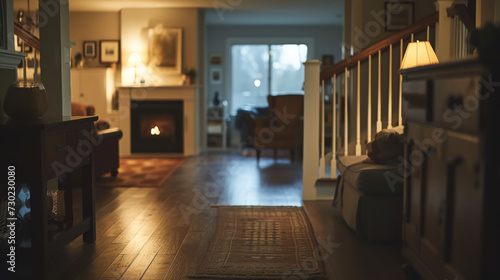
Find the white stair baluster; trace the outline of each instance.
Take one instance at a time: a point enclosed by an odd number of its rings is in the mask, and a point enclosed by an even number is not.
[[[390,44],[389,47],[389,71],[388,98],[388,123],[387,128],[392,128],[392,44]]]
[[[398,125],[401,126],[402,124],[402,76],[400,73],[399,78],[399,93],[398,106],[399,106],[398,110],[398,114],[399,118],[398,119]],[[399,64],[401,68],[401,66],[403,55],[403,47],[404,43],[402,38],[400,41],[400,60]]]
[[[344,95],[345,102],[344,106],[345,106],[344,111],[344,115],[345,121],[344,126],[344,155],[348,155],[349,146],[348,139],[348,78],[349,72],[346,66],[345,71],[345,97]]]
[[[368,62],[368,110],[367,130],[367,141],[371,141],[371,122],[372,124],[371,115],[371,85],[372,87],[371,80],[371,55],[369,55]]]
[[[321,101],[320,99],[321,107],[320,113],[321,131],[321,148],[320,167],[320,178],[324,178],[325,176],[325,116],[326,118],[325,109],[325,84],[324,80],[322,80],[321,93]]]
[[[361,126],[360,107],[360,62],[358,59],[357,68],[357,119],[356,141],[356,154],[357,156],[361,155],[361,147],[360,142]]]
[[[333,108],[332,119],[332,149],[331,170],[331,178],[334,179],[336,178],[337,163],[336,162],[336,108],[337,104],[336,85],[336,74],[334,74],[333,79],[333,97],[332,104]]]
[[[381,50],[379,50],[378,53],[378,91],[377,110],[377,132],[382,130],[381,110]]]

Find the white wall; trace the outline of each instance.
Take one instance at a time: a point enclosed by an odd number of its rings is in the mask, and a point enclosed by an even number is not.
[[[70,12],[70,40],[76,44],[72,49],[72,58],[74,62],[74,56],[78,53],[83,53],[83,41],[97,41],[97,57],[93,59],[89,58],[85,58],[85,67],[95,67],[104,66],[99,63],[99,40],[120,40],[120,31],[119,12]]]

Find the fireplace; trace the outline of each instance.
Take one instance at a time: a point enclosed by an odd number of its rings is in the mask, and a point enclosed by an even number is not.
[[[142,101],[132,100],[130,104],[131,118],[131,153],[184,153],[183,108],[183,100],[152,100]]]

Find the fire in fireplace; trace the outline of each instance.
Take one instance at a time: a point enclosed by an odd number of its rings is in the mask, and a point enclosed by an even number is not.
[[[183,101],[175,100],[149,100],[147,101],[131,101],[131,153],[183,153]]]

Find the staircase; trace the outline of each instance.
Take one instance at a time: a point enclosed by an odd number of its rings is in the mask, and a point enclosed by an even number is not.
[[[305,64],[305,72],[303,176],[303,200],[311,200],[332,199],[337,175],[337,156],[342,155],[366,155],[365,143],[372,140],[375,133],[383,129],[402,125],[402,78],[399,71],[404,52],[409,42],[419,41],[429,41],[438,54],[439,61],[463,59],[472,56],[473,50],[470,43],[470,34],[475,28],[474,10],[458,2],[439,3],[438,11],[385,39],[372,45],[320,72],[320,60],[308,60]]]
[[[402,77],[398,72],[407,44],[416,40],[429,41],[434,47],[435,27],[440,15],[436,12],[401,31],[375,44],[320,72],[320,60],[309,60],[305,63],[304,138],[303,183],[303,200],[328,199],[333,198],[337,167],[337,155],[365,155],[365,142],[371,140],[377,131],[402,125]],[[325,98],[330,104],[325,104]]]

